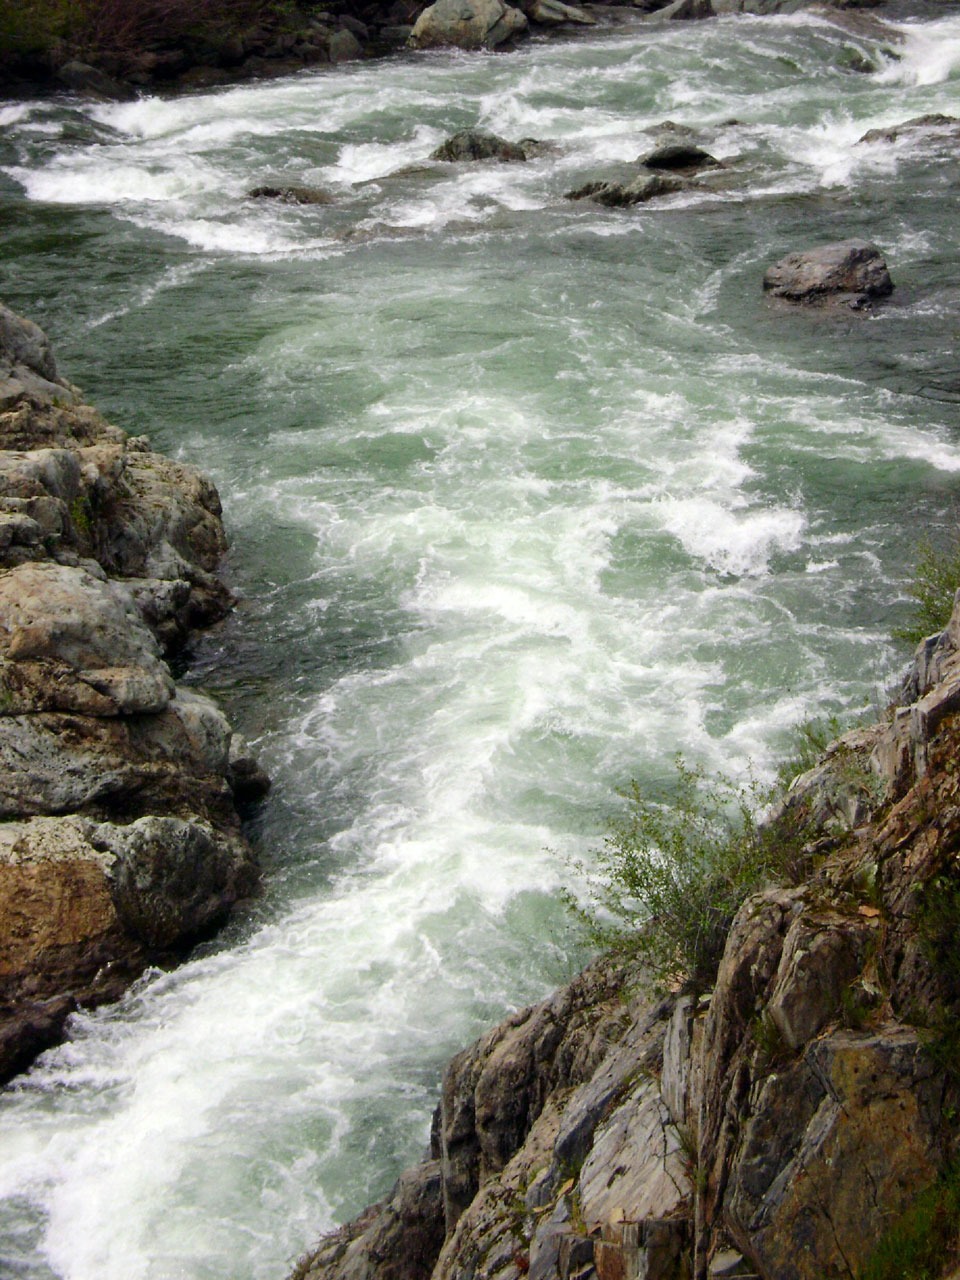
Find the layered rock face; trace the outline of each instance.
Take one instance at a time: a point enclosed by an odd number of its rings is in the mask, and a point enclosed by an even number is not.
[[[267,783],[249,761],[237,760],[229,724],[210,698],[175,684],[164,657],[182,646],[192,630],[224,616],[232,597],[213,573],[226,545],[216,490],[196,469],[153,453],[144,437],[133,439],[104,421],[58,373],[48,342],[37,326],[0,306],[0,1079],[7,1078],[58,1037],[71,1010],[116,997],[147,963],[167,961],[223,921],[234,903],[256,891],[257,867],[241,831],[234,801]]]
[[[543,1004],[515,1015],[449,1064],[427,1161],[403,1176],[391,1198],[326,1240],[299,1265],[299,1280],[521,1280],[673,1280],[725,1276],[810,1280],[858,1276],[883,1233],[957,1155],[956,1027],[960,1025],[960,863],[960,772],[960,605],[945,632],[920,646],[899,707],[889,719],[838,740],[815,769],[797,779],[771,821],[802,830],[811,872],[802,882],[748,898],[734,920],[712,992],[645,997],[642,975],[598,964]]]

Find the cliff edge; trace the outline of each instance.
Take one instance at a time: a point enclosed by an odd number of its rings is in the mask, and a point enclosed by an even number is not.
[[[898,706],[886,720],[837,740],[814,769],[795,780],[771,820],[788,840],[803,835],[807,871],[788,887],[771,886],[745,900],[732,923],[713,989],[703,994],[645,995],[640,975],[612,962],[596,964],[551,998],[508,1019],[451,1062],[444,1077],[428,1159],[402,1176],[390,1198],[324,1240],[295,1270],[296,1280],[669,1280],[729,1276],[803,1280],[872,1276],[870,1257],[922,1191],[944,1185],[957,1153],[960,1008],[960,603],[946,631],[921,644]],[[950,1223],[937,1262],[939,1276],[955,1269],[956,1223]],[[890,1275],[918,1275],[907,1262]]]
[[[226,546],[216,489],[198,470],[153,452],[145,437],[131,438],[104,420],[59,373],[49,343],[39,327],[0,305],[0,1082],[9,1078],[60,1037],[70,1012],[116,998],[148,964],[169,962],[224,920],[233,904],[256,891],[258,875],[251,849],[242,835],[235,802],[268,785],[252,761],[240,757],[225,718],[209,697],[176,684],[165,659],[184,644],[193,630],[223,617],[233,599],[214,573]]]

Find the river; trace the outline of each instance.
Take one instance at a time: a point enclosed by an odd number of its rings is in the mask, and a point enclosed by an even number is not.
[[[214,691],[276,779],[274,794],[251,824],[267,880],[256,908],[174,973],[147,975],[119,1006],[74,1019],[72,1039],[0,1095],[0,1274],[25,1280],[278,1280],[319,1233],[382,1194],[425,1145],[443,1061],[482,1029],[567,977],[582,957],[555,891],[598,840],[631,777],[653,790],[669,785],[675,752],[707,768],[768,777],[799,719],[875,706],[906,652],[892,642],[920,539],[955,526],[960,468],[958,154],[929,133],[862,145],[865,130],[960,107],[960,17],[947,6],[897,25],[902,40],[849,35],[816,14],[604,29],[495,56],[431,52],[178,97],[99,106],[65,98],[0,105],[0,297],[47,328],[63,369],[112,420],[214,475],[234,546],[226,570],[243,600],[231,620],[197,643],[185,678]],[[761,296],[763,269],[796,247],[859,234],[883,248],[898,290],[873,316],[785,310]],[[720,186],[620,212],[562,198],[588,174],[638,156],[665,119],[694,127],[726,168]],[[528,164],[422,167],[431,150],[455,129],[473,124],[547,144]],[[293,207],[244,197],[268,181],[324,186],[333,205]],[[850,69],[849,49],[875,61],[872,75]]]

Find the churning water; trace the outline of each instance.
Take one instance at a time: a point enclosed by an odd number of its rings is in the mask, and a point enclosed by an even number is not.
[[[198,645],[190,678],[214,689],[275,776],[276,791],[255,823],[268,889],[253,915],[174,974],[149,975],[120,1006],[76,1019],[71,1040],[0,1097],[0,1273],[35,1280],[281,1280],[293,1256],[380,1193],[425,1144],[442,1061],[483,1027],[566,977],[577,957],[554,891],[602,829],[629,777],[664,786],[675,751],[710,768],[769,770],[798,718],[869,703],[904,656],[890,645],[919,538],[951,524],[960,471],[957,156],[932,134],[859,144],[865,130],[960,106],[960,18],[904,22],[897,33],[849,34],[817,15],[624,28],[499,56],[419,55],[167,100],[93,106],[68,99],[0,106],[0,296],[50,331],[64,369],[114,421],[212,472],[221,489],[234,545],[229,571],[245,599],[233,619]],[[857,234],[878,241],[899,287],[875,317],[777,310],[759,292],[763,268],[793,248]],[[596,171],[637,157],[666,118],[693,127],[728,167],[710,189],[623,212],[567,202],[562,194]],[[424,166],[431,149],[456,128],[474,124],[548,144],[526,165]],[[265,182],[322,185],[336,196],[331,207],[292,207],[244,198]],[[851,50],[875,61],[873,75],[851,70]]]

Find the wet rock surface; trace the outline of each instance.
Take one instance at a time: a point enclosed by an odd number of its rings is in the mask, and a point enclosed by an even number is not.
[[[429,157],[432,161],[451,162],[494,160],[506,163],[513,162],[524,162],[528,159],[523,145],[510,142],[490,132],[478,129],[466,129],[456,133],[439,146]]]
[[[232,753],[232,732],[223,714],[205,694],[176,685],[165,658],[183,645],[195,627],[221,619],[233,599],[214,573],[226,545],[216,489],[198,470],[154,453],[144,438],[130,438],[103,420],[59,374],[49,343],[38,327],[0,305],[0,1079],[6,1079],[60,1037],[71,1011],[117,997],[148,963],[168,963],[224,921],[233,905],[256,892],[258,876],[252,852],[241,833],[236,801],[262,795],[269,784],[248,751]]]
[[[795,303],[844,305],[854,309],[861,309],[889,295],[894,287],[885,261],[877,246],[863,240],[851,239],[789,254],[767,270],[763,279],[763,289],[773,296]]]

